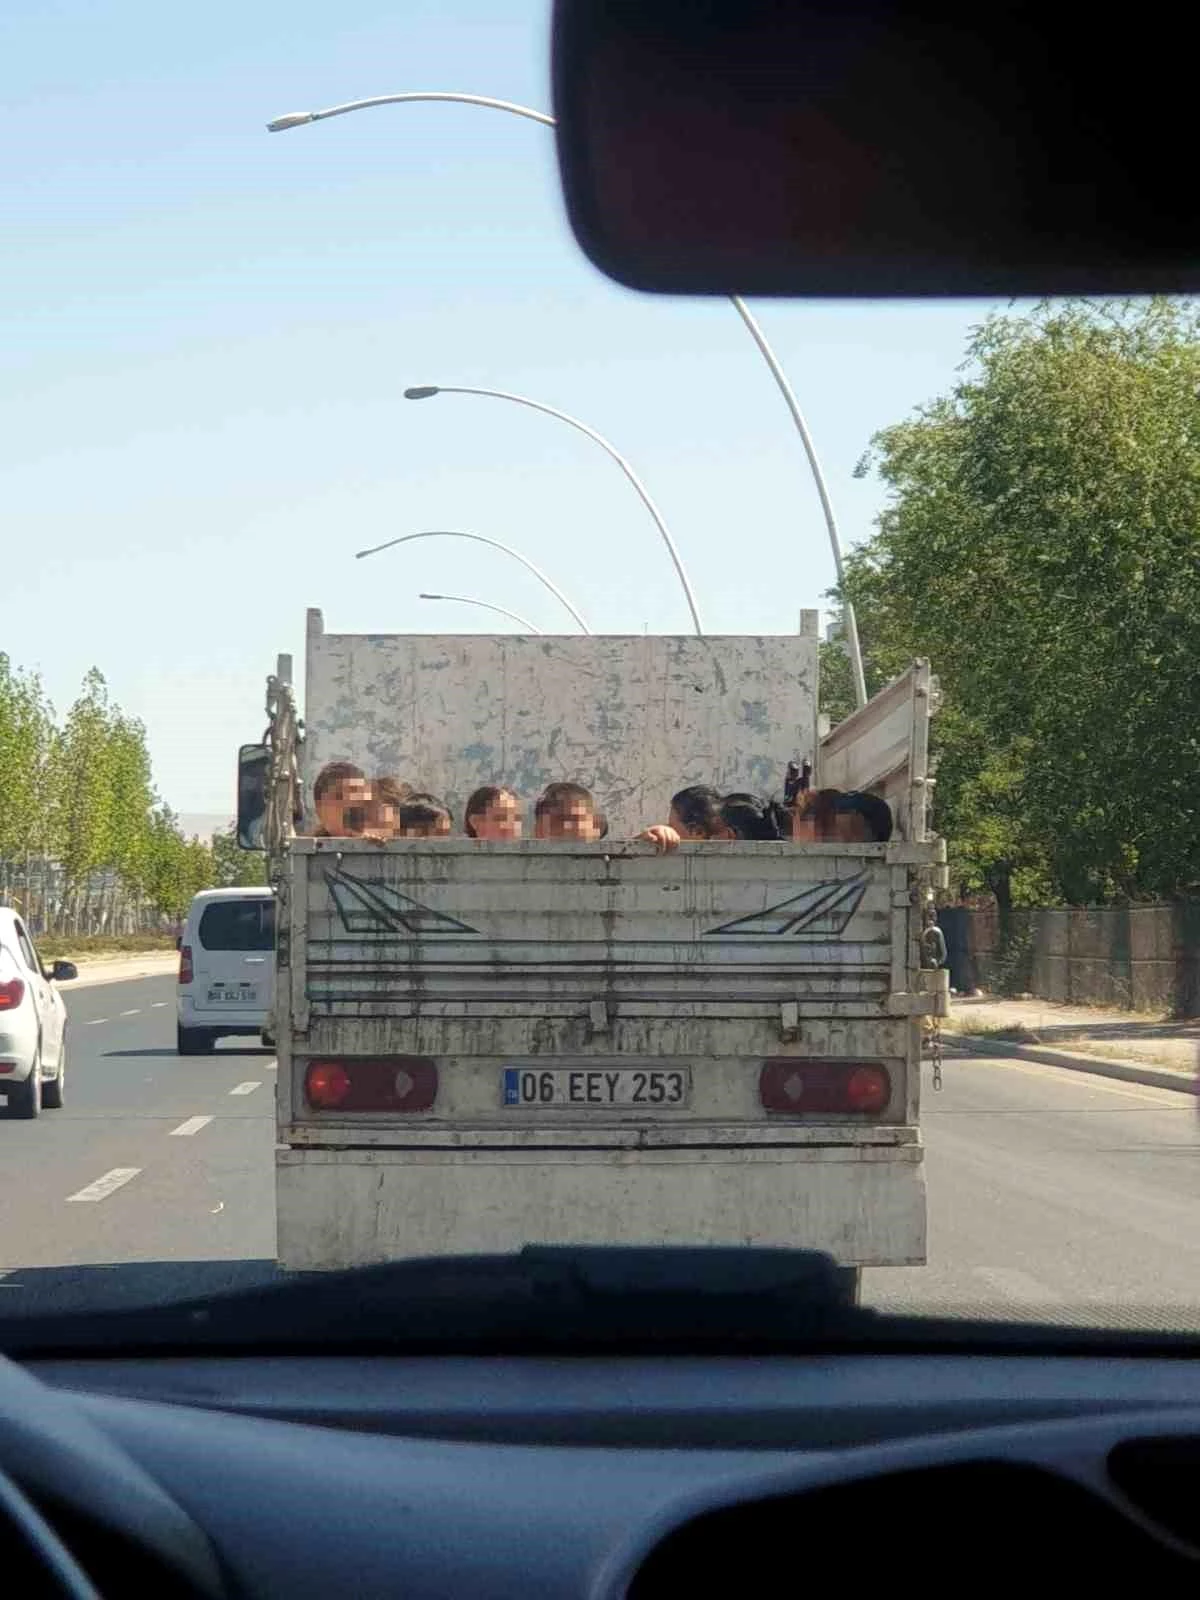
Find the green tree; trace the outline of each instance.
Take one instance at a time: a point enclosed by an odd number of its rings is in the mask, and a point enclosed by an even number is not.
[[[849,658],[841,639],[822,640],[819,645],[819,710],[828,716],[831,727],[835,727],[856,709],[853,677]]]
[[[111,859],[112,819],[111,747],[109,737],[110,704],[103,674],[93,667],[85,676],[80,693],[52,744],[49,766],[51,787],[50,846],[62,868],[64,879],[64,902],[71,903],[70,920],[86,927],[92,891],[92,876]]]
[[[237,843],[236,824],[231,824],[228,828],[212,834],[211,847],[215,887],[228,887],[266,884],[268,880],[266,858],[263,853],[243,851]]]
[[[891,494],[874,537],[849,558],[846,589],[855,606],[876,684],[918,653],[932,658],[947,704],[938,728],[937,826],[948,836],[960,882],[990,886],[1003,904],[1051,894],[1076,902],[1127,894],[1166,894],[1200,877],[1200,742],[1192,709],[1200,634],[1200,322],[1193,306],[1161,300],[1117,304],[1063,303],[991,318],[973,333],[963,378],[952,392],[876,438],[873,455]]]
[[[53,714],[38,677],[14,669],[8,656],[0,652],[0,857],[0,897],[12,899],[18,873],[21,881],[20,905],[29,916],[37,909],[31,903],[33,865],[46,846],[48,801],[47,770],[54,728]]]

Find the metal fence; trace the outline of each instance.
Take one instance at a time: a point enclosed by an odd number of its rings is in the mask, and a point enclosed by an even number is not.
[[[1026,993],[1056,1002],[1113,1006],[1136,1010],[1162,1010],[1188,1016],[1200,1015],[1200,900],[1182,900],[1165,904],[1014,910],[1005,931],[995,908],[950,907],[939,910],[939,921],[946,939],[951,986],[963,993],[978,989],[1010,994]]]
[[[46,857],[33,857],[24,861],[0,861],[0,904],[9,905],[20,913],[35,938],[50,934],[85,935],[121,935],[168,930],[169,924],[145,898],[131,893],[119,876],[111,871],[96,872],[82,883],[70,885],[60,865]]]

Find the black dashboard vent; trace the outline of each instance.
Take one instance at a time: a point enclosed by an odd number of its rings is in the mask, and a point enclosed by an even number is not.
[[[1178,1539],[1200,1549],[1200,1437],[1181,1436],[1129,1440],[1116,1445],[1108,1457],[1108,1470],[1113,1483],[1140,1512]]]

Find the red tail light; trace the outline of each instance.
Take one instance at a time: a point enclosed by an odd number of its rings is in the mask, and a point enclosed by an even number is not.
[[[193,958],[192,947],[183,944],[180,948],[180,959],[178,981],[181,985],[191,984],[194,980]]]
[[[0,1011],[16,1009],[22,1002],[26,987],[24,981],[18,976],[5,981],[0,981]]]
[[[892,1090],[890,1074],[882,1064],[835,1060],[809,1060],[788,1058],[764,1062],[760,1075],[760,1100],[766,1110],[801,1116],[828,1114],[878,1115],[888,1107]]]
[[[429,1110],[435,1102],[438,1084],[438,1069],[433,1061],[419,1058],[389,1057],[377,1059],[345,1058],[338,1060],[318,1060],[310,1063],[305,1074],[305,1096],[311,1108],[318,1110],[333,1110],[413,1113]]]

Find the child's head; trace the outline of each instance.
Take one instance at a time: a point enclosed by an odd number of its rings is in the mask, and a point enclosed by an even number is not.
[[[350,762],[334,762],[326,765],[317,776],[313,786],[314,806],[320,827],[329,835],[342,836],[358,834],[363,831],[370,798],[370,787],[362,769]]]
[[[547,786],[535,805],[535,837],[544,840],[568,840],[576,842],[593,842],[602,838],[606,830],[602,816],[597,812],[594,800],[589,790],[577,783],[557,782]]]
[[[520,800],[512,790],[496,785],[485,785],[475,790],[468,800],[464,817],[464,831],[470,837],[486,841],[512,841],[520,838],[522,830],[522,814]]]
[[[413,839],[443,837],[452,833],[453,823],[449,809],[435,796],[425,793],[411,793],[398,808],[398,824],[396,837]]]
[[[760,797],[749,793],[733,793],[725,797],[720,806],[720,819],[735,839],[754,842],[777,840],[781,837],[779,819],[775,807]]]
[[[672,798],[668,822],[684,840],[693,840],[733,837],[720,818],[721,796],[713,787],[697,784],[678,791]]]

